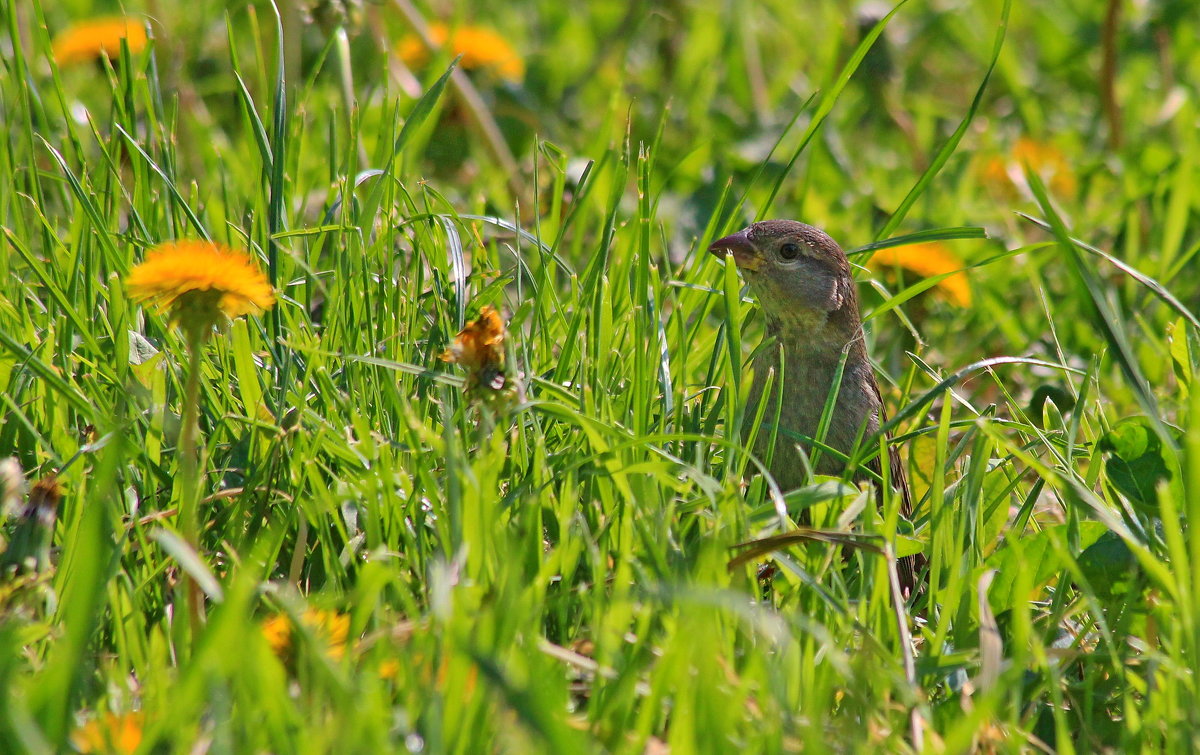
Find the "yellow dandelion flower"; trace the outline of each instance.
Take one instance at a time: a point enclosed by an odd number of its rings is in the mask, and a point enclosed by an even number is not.
[[[136,752],[143,738],[144,716],[140,713],[135,713],[116,714],[108,713],[93,719],[74,731],[71,736],[71,743],[79,753],[103,753],[109,755],[123,755]]]
[[[303,619],[327,644],[327,648],[330,656],[339,660],[344,654],[349,634],[350,622],[350,615],[333,612],[309,609],[305,612]]]
[[[394,680],[398,677],[400,670],[400,666],[399,662],[393,659],[388,659],[379,664],[377,673],[380,679],[387,680]]]
[[[264,638],[273,652],[278,656],[285,656],[290,648],[291,638],[291,622],[286,614],[274,614],[263,623],[261,631]]]
[[[119,54],[121,39],[125,41],[131,53],[136,54],[145,48],[147,40],[144,24],[138,20],[122,17],[101,17],[69,26],[55,37],[52,44],[52,54],[55,61],[60,67],[97,59],[102,55],[115,57]]]
[[[133,268],[126,280],[126,287],[133,299],[152,303],[160,312],[169,313],[173,323],[190,327],[209,328],[225,318],[232,319],[245,314],[261,312],[273,306],[275,299],[274,293],[266,277],[247,255],[210,242],[198,241],[176,241],[159,245],[149,252],[145,261]]]
[[[936,242],[927,242],[883,249],[871,256],[870,267],[877,270],[900,269],[925,278],[961,270],[965,264],[943,244]],[[963,307],[970,306],[972,299],[970,287],[966,275],[961,271],[940,280],[936,285],[953,303]]]
[[[324,642],[329,656],[335,659],[343,657],[349,633],[350,619],[348,615],[330,611],[309,608],[304,611],[300,618],[301,623]],[[286,614],[275,614],[264,622],[261,630],[266,641],[276,655],[282,658],[288,655],[292,647],[292,633],[293,627],[291,619]]]
[[[1020,190],[1027,188],[1024,174],[1026,165],[1045,182],[1052,195],[1066,197],[1074,196],[1077,186],[1076,180],[1065,154],[1055,145],[1022,137],[1014,145],[1009,155],[992,155],[977,165],[976,172],[978,179],[997,194],[1010,199],[1017,197]]]
[[[512,81],[519,81],[524,77],[525,69],[524,63],[510,44],[497,32],[483,27],[467,26],[451,31],[443,23],[435,22],[429,25],[429,34],[435,44],[440,48],[448,46],[453,56],[463,55],[460,64],[466,70],[482,69],[491,70],[502,78]],[[420,37],[415,34],[407,34],[395,45],[396,55],[409,67],[420,67],[427,63],[431,56],[428,49]]]

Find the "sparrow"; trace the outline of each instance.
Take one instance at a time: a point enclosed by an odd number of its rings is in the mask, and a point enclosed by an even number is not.
[[[793,220],[761,221],[712,243],[708,251],[721,258],[733,260],[760,305],[772,345],[756,357],[746,416],[755,417],[762,401],[769,401],[764,413],[764,425],[774,424],[778,415],[779,430],[769,471],[783,491],[793,489],[808,482],[803,454],[816,461],[813,473],[840,476],[859,442],[876,434],[886,418],[880,392],[867,354],[855,283],[845,253],[830,236],[818,228]],[[889,483],[902,495],[901,514],[910,518],[913,508],[906,476],[896,447],[888,444]],[[844,351],[846,356],[834,406],[823,444],[828,448],[820,452],[802,438],[814,439]],[[912,595],[923,559],[908,556],[898,562],[901,588]],[[772,433],[767,425],[756,434],[753,453],[765,460]],[[769,374],[778,372],[782,360],[782,383],[763,396]],[[875,474],[881,474],[878,454],[864,465]],[[883,490],[877,490],[882,504]]]

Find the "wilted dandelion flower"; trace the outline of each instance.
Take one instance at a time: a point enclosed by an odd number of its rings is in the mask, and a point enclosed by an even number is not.
[[[57,511],[62,495],[62,488],[55,476],[51,475],[37,481],[30,490],[28,499],[18,516],[9,541],[0,553],[0,575],[11,576],[15,574],[45,574],[51,565],[51,546]]]
[[[145,261],[133,268],[125,282],[130,296],[136,300],[150,302],[161,312],[169,314],[172,323],[206,330],[226,320],[268,309],[275,303],[274,293],[265,275],[246,254],[207,241],[176,241],[159,245],[149,252]]]
[[[317,23],[327,34],[340,25],[353,29],[360,25],[363,14],[363,0],[310,0],[304,10],[312,21]]]
[[[1017,140],[1009,155],[992,155],[977,166],[976,173],[979,180],[995,193],[1010,198],[1016,198],[1019,189],[1027,189],[1024,172],[1026,164],[1042,180],[1053,195],[1067,197],[1075,195],[1077,183],[1069,162],[1063,152],[1052,144],[1023,137]]]
[[[144,25],[139,21],[123,17],[102,17],[74,24],[61,32],[53,39],[52,54],[55,61],[60,67],[97,59],[102,55],[114,57],[119,54],[121,39],[125,40],[130,52],[135,54],[146,48],[147,38]]]
[[[450,31],[445,24],[434,22],[429,25],[429,35],[439,48],[448,46],[453,56],[462,55],[461,66],[465,69],[483,69],[493,71],[502,78],[512,81],[521,81],[525,72],[524,62],[509,43],[498,32],[482,27],[466,26]],[[395,45],[396,55],[409,67],[420,67],[429,61],[430,53],[422,39],[417,34],[407,34]]]
[[[93,719],[74,731],[71,736],[71,743],[79,753],[103,753],[107,755],[122,755],[135,752],[140,745],[143,737],[144,715],[136,713],[115,714],[108,713]]]
[[[350,619],[348,615],[336,612],[309,608],[305,610],[300,618],[301,622],[325,642],[330,657],[340,659],[344,654],[349,633]],[[266,620],[262,627],[263,636],[274,653],[281,658],[287,657],[292,649],[292,638],[293,624],[291,618],[285,614],[275,614]]]
[[[869,265],[873,269],[884,270],[897,268],[925,278],[961,270],[965,264],[943,244],[936,242],[927,242],[883,249],[872,255]],[[970,287],[966,275],[962,272],[957,272],[939,281],[936,285],[952,303],[962,307],[970,306],[972,299]]]
[[[472,321],[456,336],[449,349],[440,356],[443,361],[456,363],[467,369],[471,376],[477,379],[485,373],[491,373],[494,379],[496,373],[503,374],[505,356],[503,346],[506,333],[502,318],[494,307],[484,306],[481,310],[478,318]],[[500,387],[489,380],[484,383],[492,387]]]
[[[512,380],[506,369],[504,344],[507,334],[504,322],[498,311],[489,305],[481,309],[477,319],[468,323],[464,329],[456,335],[450,346],[440,357],[444,361],[458,364],[468,371],[463,392],[470,398],[480,400],[495,410],[505,410],[521,399],[521,391],[516,381]]]

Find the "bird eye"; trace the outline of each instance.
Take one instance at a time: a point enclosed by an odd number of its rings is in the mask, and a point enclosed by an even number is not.
[[[800,249],[797,244],[788,242],[780,246],[779,251],[780,257],[785,260],[795,260],[800,254]]]

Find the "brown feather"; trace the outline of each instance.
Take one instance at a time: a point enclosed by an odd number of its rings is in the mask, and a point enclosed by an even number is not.
[[[875,374],[867,356],[855,286],[848,261],[838,244],[821,230],[796,221],[774,220],[757,223],[711,244],[710,252],[734,260],[759,302],[775,345],[762,353],[755,364],[755,377],[750,389],[748,414],[753,417],[761,401],[770,401],[764,417],[779,417],[780,429],[802,436],[815,437],[832,383],[843,366],[836,402],[824,442],[841,455],[820,454],[814,472],[835,475],[844,473],[844,457],[852,455],[860,438],[872,436],[887,420]],[[806,457],[813,458],[812,448],[799,448],[793,440],[776,445],[769,472],[785,491],[807,483]],[[901,514],[912,517],[912,502],[904,471],[896,447],[888,446],[889,482],[901,491]],[[902,590],[910,595],[919,588],[918,577],[925,564],[922,555],[904,557],[897,564]],[[783,384],[764,396],[770,372],[783,362]],[[760,458],[767,456],[770,433],[757,433],[754,451]],[[882,464],[878,455],[865,466],[879,475]],[[885,498],[881,484],[877,500],[881,507]]]

